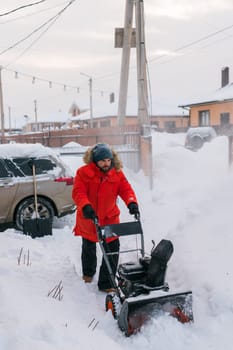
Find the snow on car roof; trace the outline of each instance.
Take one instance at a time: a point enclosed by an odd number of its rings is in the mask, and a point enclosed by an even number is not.
[[[54,151],[50,148],[46,147],[38,143],[34,144],[28,144],[14,143],[11,143],[7,144],[1,144],[0,147],[0,156],[3,157],[32,157],[38,157],[51,155],[55,156],[59,155]]]
[[[201,135],[209,134],[210,135],[217,136],[216,133],[215,129],[212,127],[208,126],[205,126],[201,127],[190,127],[187,132],[188,135],[195,133],[199,133]]]

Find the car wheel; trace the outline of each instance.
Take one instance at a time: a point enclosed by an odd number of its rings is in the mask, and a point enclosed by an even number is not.
[[[36,217],[35,214],[35,204],[34,199],[35,198],[31,197],[30,198],[24,199],[17,208],[15,214],[15,225],[17,229],[23,231],[23,220],[26,219],[31,219]],[[50,202],[46,199],[39,197],[37,198],[38,206],[38,218],[49,218],[53,220],[54,216],[54,210]]]
[[[204,141],[203,140],[200,136],[194,136],[191,140],[191,147],[195,150],[196,150],[200,149],[203,145]]]

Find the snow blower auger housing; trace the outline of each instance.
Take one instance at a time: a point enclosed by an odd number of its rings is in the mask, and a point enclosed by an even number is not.
[[[145,256],[144,245],[144,237],[139,215],[136,215],[136,221],[110,225],[100,227],[96,217],[94,221],[98,235],[99,244],[108,270],[112,286],[117,291],[107,294],[105,302],[106,311],[111,310],[113,317],[117,320],[119,328],[128,336],[137,333],[146,322],[156,317],[165,312],[178,319],[181,323],[193,322],[192,301],[192,291],[174,293],[170,293],[168,284],[165,280],[167,264],[173,252],[173,243],[169,240],[163,239],[155,246],[154,241],[150,256]],[[140,256],[137,262],[128,262],[119,264],[116,279],[112,271],[110,261],[112,253],[105,250],[103,243],[105,239],[114,236],[128,236],[130,235],[140,235],[140,246],[136,248],[125,251],[121,251],[120,254],[136,251],[140,251]]]

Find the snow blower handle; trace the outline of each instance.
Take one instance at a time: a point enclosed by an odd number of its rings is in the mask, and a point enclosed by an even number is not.
[[[93,223],[95,224],[97,235],[98,241],[101,242],[105,241],[109,238],[117,237],[117,235],[111,228],[112,225],[102,226],[99,225],[98,218],[96,215],[93,219]]]
[[[93,219],[93,221],[95,225],[95,226],[99,226],[98,219],[98,218],[96,215]]]
[[[102,231],[101,230],[101,226],[100,228],[98,218],[96,215],[93,219],[93,224],[94,222],[96,229],[99,242],[100,241],[104,240],[103,239]]]

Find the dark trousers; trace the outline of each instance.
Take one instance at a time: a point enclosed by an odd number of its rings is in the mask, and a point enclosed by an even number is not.
[[[81,256],[83,275],[93,277],[96,272],[97,262],[96,247],[96,243],[83,238],[82,239],[82,252]],[[104,247],[106,252],[115,252],[118,254],[108,255],[110,265],[114,276],[116,274],[119,256],[119,238],[109,243],[103,242]],[[98,280],[98,289],[104,289],[113,288],[112,284],[106,264],[102,256],[102,262],[100,268]]]

